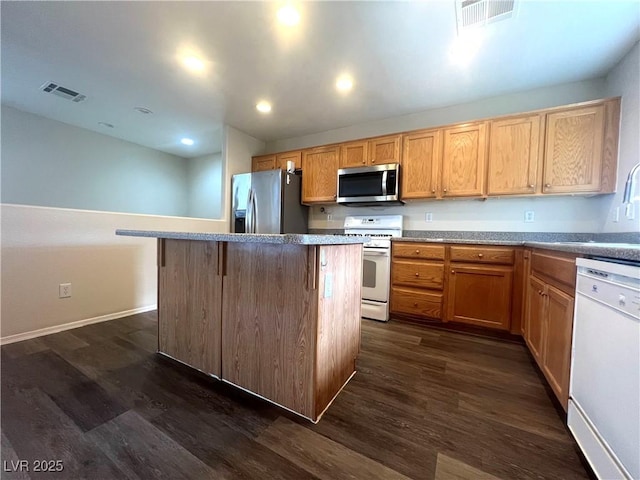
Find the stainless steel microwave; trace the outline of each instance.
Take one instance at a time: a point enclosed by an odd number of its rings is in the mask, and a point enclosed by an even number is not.
[[[400,169],[400,164],[386,164],[373,166],[339,169],[337,180],[337,203],[348,206],[368,206],[384,204],[404,204],[400,199],[399,183]]]

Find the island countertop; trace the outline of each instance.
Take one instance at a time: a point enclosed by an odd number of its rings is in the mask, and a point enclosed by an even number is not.
[[[370,237],[358,237],[342,235],[306,234],[257,234],[235,233],[217,233],[213,232],[209,233],[185,232],[159,231],[131,230],[117,229],[115,235],[157,238],[184,240],[259,243],[299,245],[329,245],[362,244],[370,240]]]

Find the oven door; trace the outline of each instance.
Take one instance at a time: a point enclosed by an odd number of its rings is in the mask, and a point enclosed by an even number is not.
[[[390,248],[378,248],[364,247],[363,262],[362,297],[365,300],[370,300],[380,302],[388,302],[389,296],[390,274]]]

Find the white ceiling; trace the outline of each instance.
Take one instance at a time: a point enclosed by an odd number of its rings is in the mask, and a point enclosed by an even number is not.
[[[514,17],[485,27],[481,49],[466,68],[451,63],[449,52],[456,37],[455,0],[401,2],[305,2],[300,5],[303,20],[297,27],[286,29],[276,23],[277,2],[1,2],[2,102],[9,106],[184,157],[192,157],[220,150],[221,124],[226,123],[264,141],[288,138],[518,91],[601,76],[607,73],[640,37],[640,4],[639,0],[565,1],[518,0]],[[78,104],[41,92],[38,88],[49,80],[87,95],[87,100]],[[186,48],[208,60],[206,72],[197,76],[185,70],[177,59]],[[345,71],[355,78],[354,90],[345,96],[334,91],[335,78]],[[265,116],[255,110],[256,101],[268,98],[273,104],[273,112]],[[196,145],[187,148],[178,142],[183,135],[196,139]],[[137,106],[149,107],[155,114],[143,115],[132,109]],[[97,122],[110,122],[116,128],[106,129]]]

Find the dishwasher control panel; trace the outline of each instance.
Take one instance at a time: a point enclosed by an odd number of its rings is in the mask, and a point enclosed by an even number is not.
[[[640,279],[637,274],[638,269],[630,266],[613,264],[616,268],[606,268],[610,265],[597,265],[602,268],[596,268],[592,265],[580,265],[584,260],[578,263],[576,294],[586,296],[636,318],[640,317]]]

